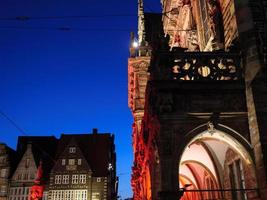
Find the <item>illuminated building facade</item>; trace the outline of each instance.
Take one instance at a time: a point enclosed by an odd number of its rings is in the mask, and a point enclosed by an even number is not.
[[[186,200],[215,199],[239,200],[256,199],[267,199],[267,144],[266,140],[267,124],[267,90],[266,23],[267,1],[263,0],[161,0],[163,10],[161,14],[145,13],[142,0],[138,0],[138,39],[139,47],[131,47],[128,63],[128,103],[134,117],[133,130],[133,141],[134,161],[132,171],[132,186],[135,200],[180,199]],[[131,41],[136,40],[132,34]]]
[[[52,200],[115,200],[117,197],[118,179],[116,176],[116,157],[114,139],[114,135],[107,133],[98,133],[97,129],[93,129],[93,134],[62,134],[59,139],[52,136],[20,136],[18,140],[16,152],[2,144],[0,146],[0,170],[1,174],[0,183],[1,194],[0,196],[1,200],[29,200],[33,199]]]
[[[19,161],[14,172],[11,177],[9,181],[9,189],[8,200],[28,200],[31,188],[34,184],[34,180],[36,179],[37,170],[41,161],[43,164],[43,178],[42,182],[44,183],[46,190],[44,191],[43,200],[47,200],[48,194],[47,188],[49,179],[49,174],[53,165],[54,158],[58,140],[52,136],[45,137],[47,136],[21,136],[18,138],[17,149],[17,153],[19,157]]]
[[[117,195],[116,161],[116,158],[114,142],[114,136],[109,134],[98,134],[97,129],[93,129],[93,134],[73,135],[68,135],[62,134],[59,141],[55,164],[50,174],[49,193],[49,200],[109,200],[116,199]]]

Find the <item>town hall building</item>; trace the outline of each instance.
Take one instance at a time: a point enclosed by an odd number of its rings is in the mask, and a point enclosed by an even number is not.
[[[138,37],[131,35],[130,57],[128,61],[128,103],[134,118],[132,135],[134,156],[131,181],[134,200],[212,200],[216,199],[235,200],[267,200],[267,55],[267,28],[266,24],[267,0],[161,0],[162,8],[162,13],[148,13],[144,11],[143,0],[138,0]]]

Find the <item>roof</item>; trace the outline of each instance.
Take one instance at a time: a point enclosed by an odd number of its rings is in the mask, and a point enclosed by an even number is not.
[[[40,166],[39,165],[40,160],[42,160],[44,173],[43,174],[43,178],[44,180],[48,180],[49,174],[54,164],[54,162],[55,154],[58,142],[58,139],[53,136],[19,136],[17,146],[17,152],[19,153],[20,159],[21,159],[27,148],[27,144],[32,144],[32,151],[34,158],[34,159],[36,166]]]
[[[108,133],[98,134],[100,133],[96,133],[92,134],[62,134],[60,138],[58,147],[56,155],[56,158],[60,158],[59,157],[66,147],[70,142],[70,141],[74,139],[78,146],[81,150],[85,158],[90,166],[93,173],[93,176],[107,176],[108,172],[108,165],[112,160],[111,158],[116,155],[115,154],[114,135],[112,135]]]

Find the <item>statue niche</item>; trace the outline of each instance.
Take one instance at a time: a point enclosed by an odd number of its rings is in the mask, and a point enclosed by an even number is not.
[[[190,0],[179,0],[177,3],[177,8],[178,12],[177,21],[176,31],[174,37],[173,47],[180,47],[188,49],[190,51],[195,51],[199,49],[198,40],[197,34],[195,21],[193,17],[192,10],[192,8]]]
[[[208,21],[208,26],[210,30],[211,37],[213,38],[213,48],[216,49],[221,49],[221,45],[223,42],[223,35],[222,33],[224,32],[222,26],[223,28],[222,21],[222,15],[220,9],[220,7],[217,1],[218,0],[208,0],[206,1],[207,5]]]

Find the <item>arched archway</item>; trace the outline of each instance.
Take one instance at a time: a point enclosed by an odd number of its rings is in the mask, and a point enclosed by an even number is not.
[[[251,148],[248,142],[240,135],[233,136],[234,133],[229,134],[223,131],[214,129],[208,129],[192,136],[184,146],[179,162],[179,183],[181,188],[185,190],[182,200],[219,199],[223,198],[228,199],[247,199],[257,191],[246,191],[246,189],[256,188],[256,181],[254,167],[254,163],[250,152]]]

